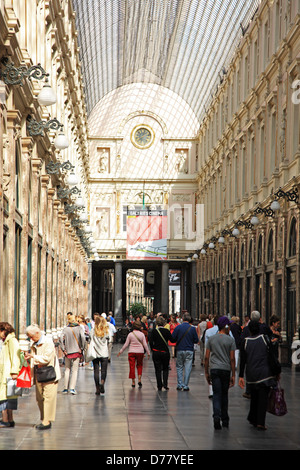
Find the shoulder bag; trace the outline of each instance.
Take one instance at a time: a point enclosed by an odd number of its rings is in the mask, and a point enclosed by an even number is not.
[[[54,366],[48,365],[50,366],[43,366],[41,367],[35,366],[35,374],[37,382],[41,383],[52,382],[56,380],[56,374]],[[55,362],[56,360],[56,355],[55,357]]]
[[[97,358],[97,356],[94,345],[94,340],[93,336],[91,336],[91,340],[86,354],[86,362],[90,362]]]
[[[167,342],[160,331],[159,332],[159,328],[156,329],[156,330],[159,334],[163,340],[167,347],[168,349],[168,343]]]

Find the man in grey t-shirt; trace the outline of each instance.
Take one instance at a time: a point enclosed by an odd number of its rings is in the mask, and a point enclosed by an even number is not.
[[[234,339],[229,335],[230,327],[230,320],[225,316],[219,318],[218,323],[219,332],[208,339],[206,344],[205,367],[205,374],[207,382],[212,385],[213,391],[213,419],[215,429],[221,429],[221,420],[223,427],[228,427],[229,423],[228,406],[228,393],[229,387],[234,385],[235,379],[235,350],[236,348]]]

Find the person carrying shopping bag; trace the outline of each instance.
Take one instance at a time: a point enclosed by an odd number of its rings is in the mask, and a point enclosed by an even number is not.
[[[37,325],[32,325],[26,328],[26,332],[31,341],[30,348],[31,346],[30,353],[26,352],[25,357],[26,360],[30,359],[31,363],[31,374],[33,383],[36,387],[36,400],[39,408],[41,423],[36,426],[36,429],[41,430],[45,430],[51,428],[51,423],[55,421],[56,413],[56,404],[57,400],[58,382],[61,377],[59,362],[55,350],[55,346],[53,340],[44,334]],[[45,372],[50,373],[50,375],[46,375],[46,377],[39,377]]]
[[[20,370],[20,350],[18,341],[15,336],[15,330],[8,322],[0,322],[0,338],[3,342],[0,354],[0,411],[2,411],[2,419],[0,422],[0,427],[5,428],[14,427],[15,423],[13,419],[13,410],[17,410],[18,402],[17,403],[18,397],[7,397],[7,380],[11,378],[16,379]]]

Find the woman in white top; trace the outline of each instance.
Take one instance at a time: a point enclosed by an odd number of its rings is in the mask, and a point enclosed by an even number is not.
[[[96,387],[96,395],[105,394],[104,385],[107,376],[108,354],[108,344],[110,340],[109,328],[106,319],[101,316],[96,315],[95,318],[95,323],[94,327],[91,331],[91,343],[93,343],[94,350],[96,357],[93,361],[94,371],[94,379]],[[99,378],[99,365],[101,362],[101,384]]]

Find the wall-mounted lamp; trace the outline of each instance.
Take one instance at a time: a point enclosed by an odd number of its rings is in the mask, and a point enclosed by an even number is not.
[[[27,118],[27,129],[30,136],[37,136],[39,135],[44,136],[44,132],[50,130],[59,131],[54,141],[54,144],[57,149],[62,150],[68,147],[69,145],[68,139],[66,137],[63,132],[63,125],[55,118],[48,121],[43,120],[39,122],[34,119],[30,114]]]
[[[61,188],[57,189],[57,196],[61,199],[67,198],[69,195],[74,194],[80,194],[81,192],[76,186],[71,189],[65,189]]]
[[[259,205],[254,211],[255,214],[259,214],[263,213],[266,217],[274,217],[274,211],[270,208],[261,208]]]
[[[35,65],[30,67],[24,66],[17,67],[6,57],[1,57],[1,64],[3,65],[3,69],[0,70],[0,77],[6,85],[16,85],[23,86],[23,78],[41,80],[45,78],[45,83],[42,89],[37,98],[38,101],[41,106],[50,106],[56,103],[56,96],[48,81],[49,74],[44,70],[40,64]]]
[[[271,203],[270,208],[271,210],[276,211],[280,210],[280,205],[278,201],[276,200],[275,200]]]
[[[257,216],[253,216],[250,221],[251,225],[255,226],[259,224],[259,220]]]
[[[77,177],[74,172],[74,166],[72,172],[69,176],[68,176],[66,180],[66,184],[70,186],[76,186],[79,182],[78,178]]]
[[[81,210],[85,209],[83,208],[85,207],[83,198],[80,196],[76,199],[75,204],[77,208],[77,209]]]
[[[231,235],[231,232],[229,230],[226,229],[222,230],[221,235],[223,238],[224,236],[225,235]]]
[[[85,223],[87,223],[87,221],[83,221],[79,219],[81,218],[75,218],[77,219],[72,219],[71,221],[71,225],[74,227],[78,227]]]
[[[278,199],[282,198],[282,197],[288,200],[288,201],[298,203],[299,199],[298,191],[297,187],[295,187],[291,190],[286,192],[279,188],[274,195],[275,199],[273,201],[270,206],[271,210],[276,211],[280,210],[280,205],[278,201]]]
[[[79,219],[81,223],[87,223],[88,221],[88,214],[87,216],[86,212],[82,212],[79,216]]]
[[[77,212],[79,209],[79,207],[74,204],[65,204],[64,207],[65,213],[69,214]]]
[[[252,225],[251,221],[249,222],[241,220],[240,220],[235,224],[238,226],[244,226],[246,228],[251,229],[253,228]]]
[[[208,246],[208,244],[206,243],[204,243],[201,250],[200,249],[200,254],[204,254],[202,255],[206,254],[206,250]]]
[[[235,227],[232,232],[232,236],[237,237],[239,236],[240,232],[238,228],[236,227]]]
[[[74,167],[69,161],[61,163],[57,162],[57,163],[50,161],[46,166],[46,170],[47,174],[58,174],[60,170],[65,171],[69,171],[74,170]]]
[[[276,199],[278,199],[282,197],[286,198],[288,201],[298,203],[299,198],[298,191],[297,187],[295,187],[291,190],[286,192],[284,191],[280,188],[276,191],[275,196]]]

